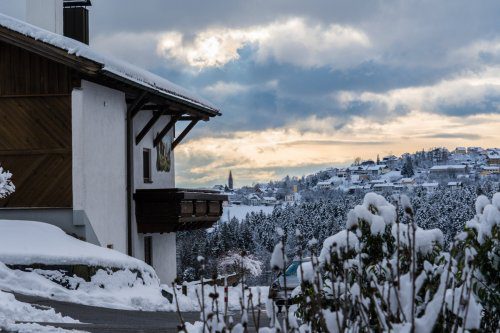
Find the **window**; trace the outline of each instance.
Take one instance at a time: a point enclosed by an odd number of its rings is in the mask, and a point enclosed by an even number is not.
[[[153,262],[153,255],[152,240],[152,236],[145,236],[144,239],[144,260],[148,265],[152,266]]]
[[[147,183],[152,183],[151,172],[151,149],[145,149],[147,148],[143,149],[143,172],[144,182]]]

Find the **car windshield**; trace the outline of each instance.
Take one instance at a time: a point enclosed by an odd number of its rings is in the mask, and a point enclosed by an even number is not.
[[[288,267],[285,273],[286,276],[295,276],[297,272],[298,267],[300,263],[299,261],[293,261]]]

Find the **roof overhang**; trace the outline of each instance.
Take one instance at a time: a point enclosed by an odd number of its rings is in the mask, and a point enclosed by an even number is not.
[[[118,83],[122,86],[127,86],[132,89],[137,91],[137,96],[146,91],[155,104],[164,105],[169,105],[183,111],[188,114],[199,117],[202,120],[221,115],[220,111],[213,107],[192,100],[173,91],[165,92],[152,86],[126,77],[107,68],[104,64],[74,53],[44,41],[32,37],[4,26],[0,25],[0,41],[16,46],[71,68],[82,75],[82,78],[97,82],[97,83],[117,89],[117,85],[112,83]]]

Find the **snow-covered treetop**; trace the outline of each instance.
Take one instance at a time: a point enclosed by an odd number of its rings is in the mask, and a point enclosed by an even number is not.
[[[263,263],[255,258],[255,256],[251,255],[243,255],[238,252],[230,252],[219,261],[218,266],[219,270],[228,273],[233,273],[238,272],[242,269],[252,276],[256,277],[262,275],[262,269]]]
[[[25,22],[0,13],[0,26],[23,35],[61,49],[75,56],[89,60],[101,65],[102,67],[101,72],[116,76],[149,89],[152,89],[160,94],[175,98],[179,100],[183,100],[214,112],[218,112],[219,109],[203,98],[161,77],[150,72],[128,63],[102,54],[94,50],[87,45],[78,41],[43,29]]]

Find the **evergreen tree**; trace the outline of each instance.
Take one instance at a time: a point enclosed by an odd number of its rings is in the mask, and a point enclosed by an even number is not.
[[[410,156],[405,157],[405,161],[402,168],[401,173],[404,177],[410,177],[414,175],[413,164]]]

